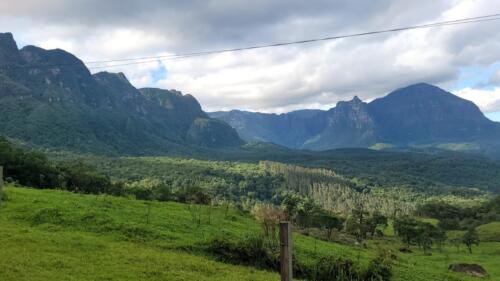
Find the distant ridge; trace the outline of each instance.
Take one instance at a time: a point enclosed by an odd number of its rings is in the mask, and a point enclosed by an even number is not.
[[[227,122],[247,141],[267,141],[297,149],[323,150],[346,147],[399,147],[420,146],[459,147],[481,147],[488,149],[497,149],[500,142],[500,123],[494,122],[486,118],[476,105],[435,86],[423,82],[392,91],[386,96],[375,100],[368,104],[355,97],[351,101],[338,103],[336,107],[326,111],[318,110],[303,110],[279,115],[236,111],[210,113],[209,115]]]

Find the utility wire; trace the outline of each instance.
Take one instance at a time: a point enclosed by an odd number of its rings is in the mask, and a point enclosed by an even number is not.
[[[461,19],[437,22],[396,28],[357,33],[344,35],[333,36],[318,38],[295,41],[283,42],[235,48],[186,53],[158,56],[132,58],[114,59],[110,60],[92,61],[84,62],[88,68],[93,69],[109,68],[116,67],[141,64],[161,61],[194,57],[233,52],[285,46],[292,45],[296,45],[316,42],[336,40],[340,39],[365,36],[404,31],[410,30],[430,28],[464,24],[495,21],[500,20],[500,13],[466,18]],[[15,65],[0,66],[0,68],[13,67],[26,67],[30,68],[43,67],[68,66],[81,66],[83,65],[74,63],[72,64],[40,64],[39,66],[33,65]],[[118,64],[105,65],[108,63],[112,63],[115,62]]]
[[[472,17],[468,18],[438,22],[426,24],[411,26],[389,29],[365,32],[346,35],[332,36],[327,37],[286,42],[268,44],[251,46],[237,48],[216,50],[198,52],[179,54],[160,56],[143,57],[96,61],[90,61],[85,64],[91,64],[116,62],[157,59],[169,59],[181,57],[181,58],[188,57],[223,53],[266,48],[300,44],[324,41],[335,40],[345,38],[364,36],[371,35],[394,32],[398,32],[407,30],[427,28],[443,26],[470,23],[498,20],[500,19],[500,13],[482,16]]]

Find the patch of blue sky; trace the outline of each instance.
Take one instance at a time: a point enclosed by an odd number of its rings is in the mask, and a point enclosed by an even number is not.
[[[490,83],[491,78],[500,68],[500,62],[498,62],[485,67],[486,66],[474,66],[461,68],[460,71],[459,77],[453,87],[453,90],[458,90],[466,88],[479,88],[487,90],[491,89],[495,86]]]
[[[492,112],[488,113],[485,113],[485,116],[491,120],[500,122],[500,112]]]
[[[159,65],[155,70],[151,72],[152,83],[155,84],[162,80],[166,79],[168,75],[168,71],[164,64],[160,61],[159,60]]]

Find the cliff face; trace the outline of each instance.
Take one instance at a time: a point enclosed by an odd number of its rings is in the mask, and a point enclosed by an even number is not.
[[[46,50],[31,45],[19,50],[11,34],[0,35],[0,134],[44,147],[60,149],[68,149],[83,152],[131,154],[148,154],[169,153],[179,151],[189,151],[198,147],[221,147],[239,145],[242,141],[231,127],[224,122],[210,119],[203,111],[194,97],[177,92],[158,89],[137,90],[122,73],[113,73],[103,72],[92,75],[83,62],[73,55],[62,50]],[[217,126],[211,126],[210,133],[201,134],[196,142],[192,141],[192,127],[197,127],[195,121],[199,118],[205,119],[209,122],[216,122]]]

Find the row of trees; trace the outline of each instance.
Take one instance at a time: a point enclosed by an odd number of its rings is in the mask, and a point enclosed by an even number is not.
[[[433,245],[437,245],[440,248],[446,240],[446,232],[442,229],[437,227],[430,223],[419,221],[413,217],[407,216],[403,216],[405,217],[396,218],[393,225],[395,234],[399,236],[404,244],[408,247],[415,244],[419,246],[426,253],[431,249]]]
[[[488,223],[494,221],[500,221],[500,195],[475,206],[463,207],[440,201],[435,201],[420,205],[416,211],[416,214],[423,216],[434,218],[439,220],[440,227],[447,230],[465,230],[471,227],[476,227],[479,225]]]
[[[413,217],[405,216],[394,220],[394,231],[401,239],[408,249],[412,245],[416,245],[422,249],[427,254],[435,244],[440,251],[447,238],[446,231],[442,228],[426,222],[419,221]],[[475,228],[470,226],[463,235],[451,239],[450,241],[456,245],[464,244],[471,254],[473,245],[478,245],[480,240]]]
[[[0,166],[4,166],[4,174],[6,181],[15,182],[27,186],[44,189],[45,188],[60,188],[73,191],[98,194],[112,191],[115,187],[109,178],[98,173],[95,168],[80,161],[72,162],[56,163],[49,161],[45,155],[39,152],[26,150],[15,146],[5,139],[0,137]]]
[[[264,161],[259,164],[264,170],[283,179],[281,189],[283,190],[295,192],[301,195],[312,199],[325,209],[348,216],[352,210],[357,208],[362,205],[363,209],[371,213],[377,211],[386,216],[391,216],[409,214],[413,213],[418,202],[423,201],[422,197],[403,188],[383,188],[370,187],[362,185],[353,180],[347,179],[330,170],[314,168],[307,168],[274,162]]]
[[[280,220],[287,220],[292,222],[297,229],[305,231],[312,229],[317,229],[322,231],[321,239],[330,240],[337,237],[333,237],[333,232],[340,232],[353,237],[360,243],[369,237],[373,237],[377,235],[382,236],[383,232],[379,229],[387,227],[388,223],[388,217],[376,211],[372,213],[367,212],[361,205],[354,209],[347,215],[342,215],[326,210],[309,198],[305,197],[293,192],[283,192],[280,196],[274,198],[274,204],[264,203],[258,203],[254,205],[252,212],[263,227],[263,232],[265,236],[274,237],[276,234],[276,228]]]

